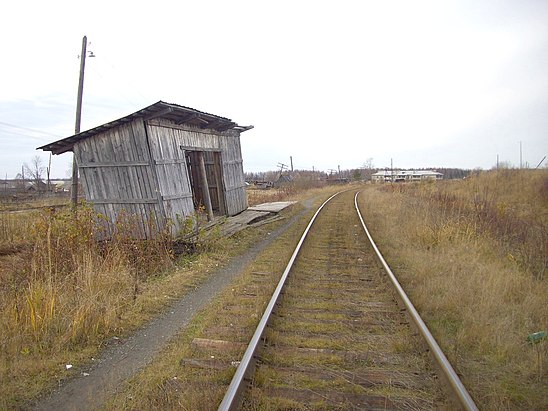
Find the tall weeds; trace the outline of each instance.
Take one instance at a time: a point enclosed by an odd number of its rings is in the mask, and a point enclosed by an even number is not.
[[[134,304],[142,286],[148,279],[172,264],[170,237],[160,234],[156,239],[147,241],[135,240],[133,236],[137,222],[133,216],[121,216],[116,224],[114,237],[110,241],[97,242],[95,238],[104,225],[88,206],[79,209],[76,217],[69,212],[58,212],[47,210],[39,214],[31,228],[28,243],[18,253],[2,256],[0,272],[0,376],[2,381],[9,381],[25,370],[39,374],[53,361],[60,361],[68,351],[81,350],[98,344],[121,326],[123,313]],[[0,397],[13,404],[13,393],[1,391]],[[37,365],[33,370],[31,364]]]
[[[469,238],[488,235],[491,240],[497,243],[501,255],[513,261],[537,279],[545,278],[548,261],[548,189],[548,173],[543,170],[536,171],[528,170],[503,170],[476,175],[464,181],[456,181],[445,184],[424,183],[416,185],[388,185],[386,189],[399,192],[408,196],[410,202],[417,201],[428,206],[426,212],[437,210],[430,216],[424,215],[428,232],[423,236],[423,240],[435,244],[438,236],[464,235]]]
[[[548,353],[548,344],[542,343],[537,352],[526,341],[528,334],[547,329],[548,309],[546,303],[548,288],[546,281],[547,171],[509,170],[502,173],[492,172],[480,174],[469,180],[406,185],[388,185],[378,189],[372,188],[362,201],[374,236],[423,317],[476,400],[481,409],[546,409],[548,403],[544,394],[548,388],[545,371],[541,371]]]
[[[31,229],[35,219],[35,215],[30,213],[0,212],[0,255],[12,252],[14,250],[28,243],[31,238]]]

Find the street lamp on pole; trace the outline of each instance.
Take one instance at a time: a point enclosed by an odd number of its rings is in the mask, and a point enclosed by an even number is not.
[[[76,111],[75,130],[75,134],[80,134],[81,117],[82,101],[84,78],[85,63],[87,52],[87,36],[84,36],[82,40],[82,50],[80,56],[80,69]],[[77,205],[78,189],[78,169],[76,157],[73,153],[72,180],[71,205],[75,209]],[[94,53],[90,51],[90,57],[95,57]]]

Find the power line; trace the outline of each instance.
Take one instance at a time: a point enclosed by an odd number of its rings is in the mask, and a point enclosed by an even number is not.
[[[55,137],[60,137],[59,134],[55,134],[43,131],[25,127],[12,124],[0,121],[0,125],[8,126],[11,127],[23,130],[47,135]]]
[[[13,136],[18,136],[27,138],[42,142],[44,142],[46,138],[47,139],[51,139],[51,137],[45,136],[40,136],[25,134],[19,131],[15,130],[8,130],[0,128],[0,139],[9,138]]]

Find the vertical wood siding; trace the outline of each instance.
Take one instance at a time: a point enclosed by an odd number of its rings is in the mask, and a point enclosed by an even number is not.
[[[157,176],[158,182],[159,193],[167,219],[173,223],[174,234],[181,228],[180,224],[185,217],[192,215],[194,211],[194,207],[192,199],[192,193],[184,153],[180,148],[180,136],[172,130],[164,127],[159,127],[151,124],[147,124],[147,132],[149,140],[151,153]]]
[[[211,184],[210,193],[217,212],[235,215],[247,208],[247,204],[239,132],[232,130],[220,133],[196,128],[178,126],[163,119],[147,121],[136,119],[81,141],[75,145],[74,150],[80,172],[82,187],[87,200],[92,203],[96,211],[105,216],[105,221],[116,222],[123,213],[133,216],[136,222],[136,236],[143,238],[154,236],[154,232],[168,220],[172,221],[174,234],[179,228],[179,221],[194,213],[194,205],[184,150],[180,146],[206,150],[207,176]],[[105,223],[105,237],[112,235],[113,225]],[[215,153],[207,150],[220,151]]]
[[[244,175],[240,141],[240,133],[234,130],[230,130],[223,133],[223,137],[220,142],[223,158],[223,173],[227,210],[227,215],[234,215],[239,213],[248,207],[247,197],[245,189],[245,179]]]
[[[115,223],[122,214],[128,215],[136,225],[136,237],[150,237],[151,230],[156,230],[155,224],[161,220],[162,213],[156,196],[157,184],[150,166],[150,156],[142,120],[135,120],[84,140],[75,145],[74,150],[79,168],[83,190],[87,201],[93,204],[95,211],[105,216],[106,221]],[[112,235],[113,226],[105,223],[105,237]]]
[[[190,147],[208,149],[217,149],[221,151],[221,163],[227,215],[234,215],[243,211],[248,207],[247,198],[245,190],[245,179],[244,175],[240,141],[240,133],[234,130],[225,131],[221,133],[187,127],[183,127],[177,126],[165,120],[161,119],[148,122],[148,130],[157,129],[156,134],[162,135],[166,139],[175,143],[175,147]],[[211,176],[211,181],[215,181],[212,176],[208,175],[208,180]],[[213,198],[214,194],[211,192]]]

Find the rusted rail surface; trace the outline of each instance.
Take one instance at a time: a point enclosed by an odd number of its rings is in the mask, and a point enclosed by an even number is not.
[[[234,410],[239,404],[240,396],[244,387],[244,378],[248,377],[254,368],[253,359],[265,330],[273,310],[279,298],[289,273],[306,237],[316,218],[326,204],[339,193],[337,193],[324,202],[318,209],[311,219],[294,251],[286,268],[278,284],[266,309],[238,367],[226,394],[219,407],[219,410]]]
[[[374,244],[357,207],[357,194],[353,197],[357,215],[349,206],[349,192],[343,194],[337,193],[319,207],[305,230],[284,272],[251,340],[221,404],[218,410],[231,410],[240,408],[244,392],[255,369],[256,358],[262,356],[263,363],[268,363],[268,352],[274,352],[279,346],[260,348],[267,335],[266,342],[273,339],[281,322],[282,334],[289,328],[282,323],[288,318],[305,317],[313,311],[312,325],[289,327],[303,330],[300,336],[306,340],[306,330],[310,328],[310,339],[316,338],[314,322],[327,333],[326,340],[318,339],[320,347],[316,348],[301,344],[296,347],[286,348],[291,353],[304,353],[314,357],[323,356],[329,359],[335,358],[336,365],[326,365],[325,369],[306,366],[279,368],[275,371],[289,377],[300,373],[323,389],[323,394],[307,387],[303,396],[313,393],[325,407],[344,408],[418,409],[437,408],[440,404],[440,395],[430,374],[422,368],[424,353],[411,360],[405,359],[399,353],[383,352],[383,345],[395,345],[391,335],[405,320],[392,298],[393,292],[384,289],[387,282],[380,277],[375,258],[379,258],[402,300],[408,302],[407,309],[419,327],[426,328]],[[471,410],[478,409],[441,352],[439,362],[464,409]],[[278,388],[276,396],[289,396],[301,393],[296,387]],[[329,389],[330,380],[341,381],[349,386],[340,391]],[[319,233],[303,245],[322,209],[326,210],[312,232]],[[426,329],[426,340],[431,350],[441,351]],[[366,239],[364,232],[370,240],[377,257],[370,250],[364,251]],[[341,325],[356,334],[336,335]],[[336,320],[323,316],[322,311],[341,318]],[[301,305],[312,294],[312,306]],[[291,271],[292,286],[286,286]],[[314,304],[321,306],[328,305],[327,309],[315,308]],[[383,395],[384,390],[394,390],[388,395]],[[343,339],[340,344],[328,340]],[[294,304],[284,313],[284,306]],[[318,300],[320,295],[331,300]],[[330,240],[322,242],[321,235]],[[314,260],[323,260],[318,266]],[[294,311],[295,303],[301,306]]]

